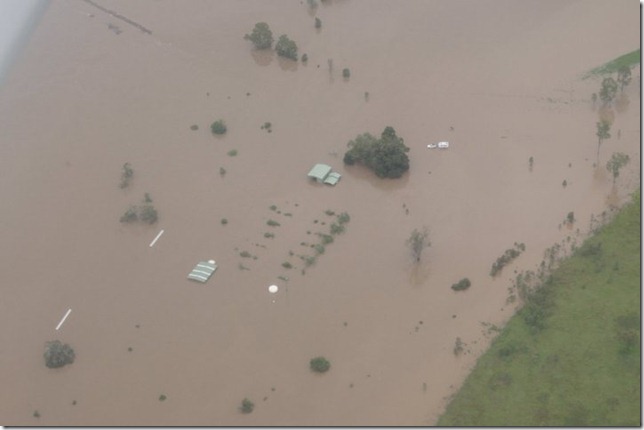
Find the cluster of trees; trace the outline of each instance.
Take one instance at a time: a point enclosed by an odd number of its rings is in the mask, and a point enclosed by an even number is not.
[[[255,48],[260,50],[271,49],[274,41],[273,34],[266,22],[257,22],[251,33],[244,36],[244,40],[249,40],[254,44]],[[279,37],[275,47],[276,52],[280,56],[294,60],[298,60],[297,45],[293,40],[289,39],[287,35],[284,34]]]
[[[490,274],[493,277],[497,275],[503,268],[505,266],[510,263],[522,253],[525,249],[525,243],[516,243],[515,241],[514,248],[510,248],[505,251],[504,254],[495,261],[492,266]]]
[[[404,174],[409,168],[409,159],[407,153],[410,149],[404,143],[403,139],[397,136],[395,131],[392,127],[387,126],[382,133],[380,140],[368,133],[361,134],[348,143],[349,150],[344,154],[344,163],[348,165],[353,165],[356,163],[360,163],[368,167],[374,171],[378,177],[385,178],[398,178]]]
[[[149,224],[154,224],[158,219],[158,213],[152,204],[152,200],[148,192],[145,195],[141,206],[132,206],[120,217],[120,222],[125,223],[130,223],[139,220]]]
[[[622,93],[624,88],[630,83],[632,79],[630,67],[626,65],[621,67],[617,71],[617,77],[615,78],[609,76],[603,79],[601,85],[599,93],[599,99],[601,100],[604,107],[610,105],[617,95],[619,89]],[[597,94],[593,94],[593,101],[597,100]]]
[[[50,368],[58,368],[73,363],[75,356],[75,352],[68,344],[64,344],[57,340],[46,343],[44,357],[46,366]]]

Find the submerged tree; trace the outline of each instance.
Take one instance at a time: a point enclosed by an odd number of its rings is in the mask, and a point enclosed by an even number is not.
[[[631,79],[631,71],[629,66],[623,66],[618,69],[617,74],[617,82],[620,86],[620,90],[623,91],[624,87],[626,86],[630,83]]]
[[[279,38],[275,48],[278,55],[287,58],[294,60],[298,60],[297,47],[295,42],[290,39],[285,35],[281,35]]]
[[[599,93],[600,98],[604,104],[604,105],[608,105],[613,100],[617,93],[618,87],[618,83],[612,77],[608,77],[603,79]]]
[[[411,251],[412,255],[416,262],[420,262],[421,257],[424,249],[431,246],[429,239],[429,230],[427,227],[423,227],[421,231],[414,229],[409,237],[406,242],[409,247]]]
[[[598,141],[597,160],[599,160],[600,147],[603,141],[603,140],[607,139],[611,137],[610,132],[610,122],[604,120],[600,120],[602,121],[596,123],[597,129],[596,136],[598,137]]]
[[[616,180],[619,175],[621,168],[625,166],[630,160],[629,156],[621,152],[617,152],[612,155],[611,159],[607,162],[606,167],[607,170],[612,173],[613,177],[613,186]]]
[[[407,155],[409,148],[404,144],[404,140],[396,135],[395,130],[391,127],[386,127],[382,133],[380,140],[368,133],[364,133],[348,143],[349,150],[346,152],[343,160],[345,164],[352,165],[356,163],[361,163],[373,170],[379,178],[398,178],[404,174],[409,168],[409,159]]]
[[[75,356],[74,350],[67,344],[62,344],[60,341],[56,340],[55,341],[47,342],[44,355],[46,366],[50,368],[58,368],[73,363]]]
[[[254,45],[258,49],[270,49],[272,46],[274,40],[270,29],[267,23],[263,22],[257,22],[251,34],[246,34],[244,37],[245,40],[250,40]]]

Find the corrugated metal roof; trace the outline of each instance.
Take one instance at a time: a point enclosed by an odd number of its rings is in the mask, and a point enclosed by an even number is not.
[[[214,260],[209,261],[202,261],[197,264],[188,276],[188,280],[189,279],[205,283],[216,270],[217,266]]]
[[[331,166],[329,166],[325,164],[316,164],[311,170],[308,174],[308,176],[314,178],[318,180],[323,181],[326,177],[331,171]]]
[[[339,173],[335,172],[330,172],[324,181],[324,183],[331,185],[334,185],[340,180],[341,176]]]

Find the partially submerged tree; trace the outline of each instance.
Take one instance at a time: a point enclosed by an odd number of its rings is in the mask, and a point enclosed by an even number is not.
[[[607,120],[602,120],[596,123],[597,129],[596,136],[598,137],[598,141],[597,160],[599,160],[600,147],[603,140],[607,139],[611,137],[610,132],[610,124]]]
[[[612,77],[608,77],[603,79],[599,93],[600,98],[605,106],[612,102],[615,97],[617,93],[618,87],[618,83]]]
[[[294,60],[298,60],[297,47],[295,42],[290,39],[285,35],[281,35],[279,38],[275,48],[278,55],[287,58]]]
[[[418,229],[414,229],[411,234],[406,243],[409,247],[411,251],[412,255],[416,262],[420,262],[421,257],[424,249],[431,246],[431,243],[429,239],[429,230],[427,227],[423,227],[420,231]]]
[[[409,148],[404,144],[404,140],[397,136],[393,128],[388,126],[383,130],[380,140],[368,133],[364,133],[348,143],[349,150],[346,152],[343,160],[345,164],[352,165],[356,163],[362,163],[374,171],[378,177],[398,178],[404,174],[409,168],[409,159],[407,155]]]
[[[44,357],[46,366],[50,368],[58,368],[73,363],[75,356],[74,350],[67,344],[62,344],[60,341],[56,340],[46,343]]]
[[[263,22],[257,22],[251,34],[246,34],[244,37],[245,40],[250,40],[254,45],[258,49],[270,49],[272,46],[274,40],[270,29],[267,23]]]
[[[623,66],[618,69],[617,74],[617,82],[620,86],[620,90],[623,91],[624,87],[628,85],[630,83],[631,79],[631,70],[629,66]]]
[[[611,159],[607,162],[606,167],[607,170],[612,173],[613,177],[613,186],[616,180],[619,175],[621,168],[625,166],[630,160],[629,156],[623,153],[619,152],[612,154]]]

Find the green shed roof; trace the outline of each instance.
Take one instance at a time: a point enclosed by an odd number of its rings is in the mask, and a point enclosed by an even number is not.
[[[316,164],[311,170],[308,174],[308,176],[316,179],[320,181],[324,181],[324,180],[331,171],[332,167],[325,164]]]
[[[213,259],[209,261],[202,261],[197,264],[188,276],[188,280],[189,279],[205,283],[216,270],[217,269],[217,265]]]

